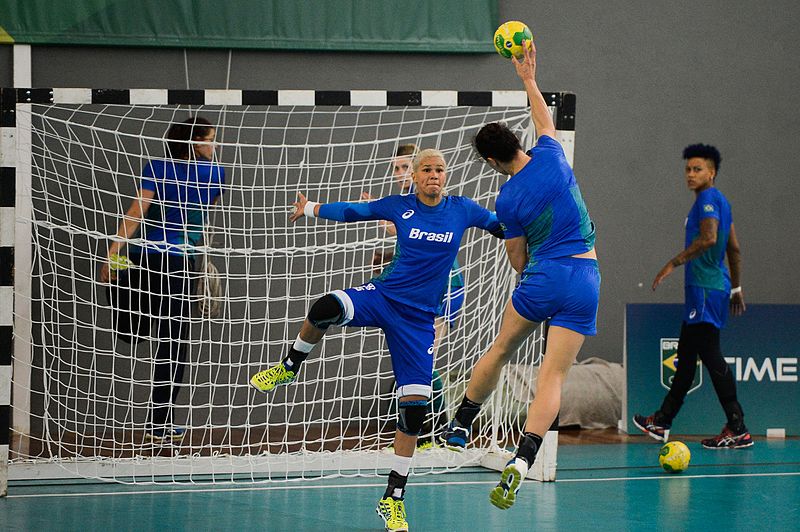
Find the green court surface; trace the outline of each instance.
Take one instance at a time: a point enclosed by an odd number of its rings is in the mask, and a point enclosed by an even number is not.
[[[657,463],[659,444],[647,442],[595,445],[566,445],[559,447],[558,480],[553,483],[525,482],[515,507],[502,512],[488,502],[488,494],[500,474],[477,468],[455,473],[411,477],[406,497],[410,530],[474,531],[497,530],[751,530],[768,528],[770,532],[800,530],[800,439],[783,440],[758,440],[753,448],[741,450],[704,450],[699,443],[689,443],[692,456],[691,466],[682,474],[672,475],[662,472]],[[174,484],[163,486],[81,482],[66,484],[12,482],[7,499],[0,501],[0,527],[4,530],[250,530],[287,531],[346,530],[363,531],[384,529],[373,509],[385,486],[383,478],[364,477],[298,482],[208,485]]]

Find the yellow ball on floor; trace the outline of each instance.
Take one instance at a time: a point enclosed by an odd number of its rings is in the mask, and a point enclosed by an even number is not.
[[[683,471],[688,468],[690,461],[691,455],[690,451],[686,445],[679,441],[671,441],[662,446],[659,456],[659,463],[664,470],[670,473],[678,473]]]

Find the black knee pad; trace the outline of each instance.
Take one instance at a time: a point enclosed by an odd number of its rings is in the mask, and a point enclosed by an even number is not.
[[[336,325],[340,324],[344,316],[344,310],[342,304],[337,297],[331,294],[327,294],[314,303],[309,311],[307,318],[314,326],[325,331],[331,325]]]
[[[416,401],[399,402],[397,428],[402,432],[410,436],[418,436],[422,429],[426,416],[429,411],[429,402],[426,400],[420,400]]]

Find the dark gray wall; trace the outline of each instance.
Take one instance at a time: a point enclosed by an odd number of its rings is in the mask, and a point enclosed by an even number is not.
[[[735,222],[744,253],[744,287],[748,303],[799,303],[800,281],[795,273],[797,222],[789,207],[800,192],[795,176],[798,166],[797,131],[800,126],[800,65],[796,53],[800,45],[800,4],[787,0],[758,4],[720,0],[704,2],[676,1],[665,3],[618,1],[535,4],[518,0],[500,0],[500,19],[522,19],[532,27],[539,49],[539,81],[544,90],[571,90],[578,94],[575,168],[598,231],[597,247],[604,275],[598,337],[588,341],[581,355],[621,360],[623,311],[625,302],[677,302],[682,300],[682,271],[666,281],[655,295],[648,288],[657,270],[683,246],[683,221],[693,199],[683,183],[681,149],[690,142],[716,143],[724,157],[717,185],[733,203]],[[496,55],[368,54],[233,51],[228,82],[228,51],[191,50],[186,53],[190,88],[351,89],[448,89],[477,90],[522,88],[510,64]],[[33,52],[33,84],[37,86],[186,88],[183,50],[37,47]],[[0,47],[0,86],[11,84],[8,47]]]

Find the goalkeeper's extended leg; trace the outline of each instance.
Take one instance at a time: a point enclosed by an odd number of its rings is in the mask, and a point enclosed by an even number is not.
[[[338,297],[333,294],[327,294],[313,304],[297,338],[291,347],[287,356],[282,362],[259,372],[251,377],[250,384],[260,392],[265,393],[273,391],[276,387],[290,384],[296,380],[301,365],[315,345],[321,340],[329,326],[341,323],[344,313],[343,305]]]

